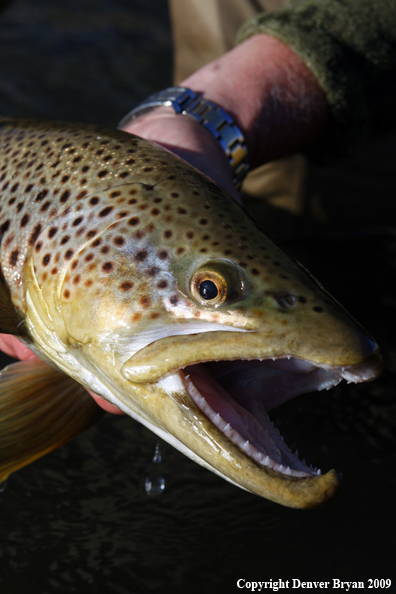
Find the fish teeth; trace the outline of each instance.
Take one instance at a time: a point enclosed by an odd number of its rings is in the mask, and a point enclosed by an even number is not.
[[[270,458],[268,454],[259,450],[248,440],[240,435],[237,430],[233,428],[231,424],[225,421],[220,414],[214,411],[205,399],[200,393],[191,380],[185,382],[189,394],[195,403],[221,432],[251,458],[263,466],[274,469],[278,472],[288,475],[295,476],[307,476],[307,472],[292,469],[276,462]],[[271,438],[271,431],[264,430],[265,434]],[[272,422],[274,430],[279,433]]]

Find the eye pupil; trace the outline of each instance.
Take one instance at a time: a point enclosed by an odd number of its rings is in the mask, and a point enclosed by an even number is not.
[[[205,280],[199,284],[199,292],[202,298],[206,300],[211,300],[217,297],[218,295],[218,289],[216,285],[213,281],[207,280]]]

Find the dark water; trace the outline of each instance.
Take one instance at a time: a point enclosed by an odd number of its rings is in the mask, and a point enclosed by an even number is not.
[[[237,592],[236,579],[364,580],[370,578],[396,578],[395,562],[396,444],[396,297],[396,238],[390,235],[321,240],[299,240],[288,246],[371,331],[383,348],[387,368],[379,381],[363,386],[341,386],[323,394],[306,395],[284,406],[274,415],[288,443],[309,461],[325,470],[335,467],[345,475],[339,498],[325,508],[309,511],[292,511],[240,491],[185,458],[165,443],[162,447],[163,461],[158,467],[167,484],[161,497],[148,497],[144,488],[145,479],[154,469],[150,465],[157,438],[131,419],[108,416],[79,439],[13,475],[0,499],[0,592],[28,594],[77,593],[115,594]],[[0,113],[95,122],[114,126],[124,113],[156,88],[163,88],[171,82],[171,52],[167,5],[163,0],[94,0],[18,1],[9,3],[0,15]]]

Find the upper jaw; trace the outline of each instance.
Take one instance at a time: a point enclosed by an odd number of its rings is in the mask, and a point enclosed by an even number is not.
[[[276,336],[269,326],[266,330],[241,332],[220,331],[168,336],[152,342],[131,355],[127,359],[123,358],[121,373],[127,380],[141,384],[156,381],[175,370],[203,362],[222,360],[283,358],[289,356],[308,361],[318,366],[331,368],[340,367],[355,369],[362,365],[375,377],[382,371],[382,360],[377,345],[363,334],[355,330],[326,344],[326,336],[307,336],[304,340],[290,331],[285,331]]]

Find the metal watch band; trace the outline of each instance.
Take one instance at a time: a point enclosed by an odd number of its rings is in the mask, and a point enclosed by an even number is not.
[[[125,116],[118,124],[118,128],[124,127],[130,122],[160,106],[172,107],[176,113],[191,117],[206,128],[216,139],[224,150],[234,174],[233,181],[238,190],[249,169],[248,152],[243,134],[235,124],[231,116],[220,107],[211,101],[205,99],[200,95],[185,87],[171,87],[152,95]]]

